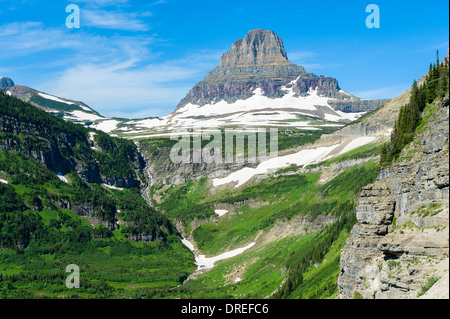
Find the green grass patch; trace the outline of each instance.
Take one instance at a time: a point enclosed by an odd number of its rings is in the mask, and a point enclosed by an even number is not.
[[[428,278],[424,285],[421,288],[417,295],[417,297],[419,297],[425,294],[440,278],[436,276],[431,276],[433,277]]]

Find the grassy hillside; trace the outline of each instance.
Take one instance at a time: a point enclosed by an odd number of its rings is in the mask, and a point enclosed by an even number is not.
[[[185,234],[191,234],[200,254],[215,255],[256,241],[257,245],[234,258],[217,262],[213,269],[185,282],[183,286],[171,290],[165,296],[188,298],[192,297],[217,298],[265,298],[271,296],[275,298],[333,298],[338,294],[336,284],[339,273],[339,261],[340,251],[355,221],[354,210],[362,187],[375,181],[379,168],[375,155],[378,149],[376,144],[364,146],[326,162],[319,164],[323,170],[317,172],[301,173],[300,167],[292,167],[278,171],[275,175],[255,182],[241,189],[226,189],[214,192],[210,191],[207,179],[170,186],[156,185],[152,186],[152,195],[158,199],[158,208],[169,218],[180,221],[185,225]],[[321,181],[321,175],[334,163],[366,158],[366,162],[346,169],[326,182]],[[307,225],[295,224],[295,218],[307,217],[310,222],[322,217],[336,217],[340,220],[321,230],[308,229]],[[228,213],[220,218],[214,213],[214,209],[219,206],[228,208]],[[285,234],[281,235],[274,230],[279,223],[283,224]],[[290,233],[287,225],[292,222],[298,228]]]
[[[247,242],[259,232],[270,228],[279,220],[289,220],[297,216],[310,216],[312,221],[319,216],[340,216],[344,213],[353,210],[361,188],[375,180],[378,173],[378,165],[373,161],[366,164],[350,168],[331,180],[324,184],[319,183],[321,173],[292,174],[288,172],[284,175],[273,176],[238,190],[226,190],[215,193],[209,193],[208,181],[205,179],[180,185],[172,185],[168,188],[160,185],[153,185],[153,194],[161,197],[158,207],[167,216],[171,219],[183,222],[186,227],[186,232],[191,231],[191,223],[194,219],[205,220],[215,215],[213,208],[217,205],[230,204],[230,213],[214,222],[209,222],[193,229],[193,236],[199,249],[204,253],[213,254],[241,245]],[[370,148],[366,155],[372,155]]]

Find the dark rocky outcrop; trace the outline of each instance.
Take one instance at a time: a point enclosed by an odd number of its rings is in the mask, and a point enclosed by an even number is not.
[[[378,100],[365,100],[343,101],[334,101],[330,100],[329,103],[333,108],[333,109],[347,113],[367,112],[371,112],[383,106],[392,100],[389,99],[382,99]]]

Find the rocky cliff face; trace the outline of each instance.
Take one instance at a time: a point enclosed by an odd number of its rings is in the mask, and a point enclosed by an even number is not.
[[[431,280],[435,281],[442,277],[434,286],[439,286],[441,280],[444,284],[440,290],[440,297],[448,298],[449,238],[449,111],[447,95],[444,103],[437,106],[429,121],[410,145],[404,149],[398,162],[392,167],[382,170],[376,183],[365,187],[360,197],[357,212],[358,223],[354,227],[351,235],[341,253],[341,272],[338,282],[338,287],[342,298],[348,299],[356,297],[371,298],[417,298],[422,287]],[[447,283],[445,290],[445,279]]]
[[[356,99],[351,101],[329,101],[329,104],[335,109],[333,110],[342,111],[346,113],[369,112],[376,110],[383,106],[391,101],[390,99],[370,100],[360,100]]]
[[[148,168],[151,173],[153,183],[158,184],[169,185],[173,184],[178,185],[191,181],[200,179],[204,177],[213,178],[226,176],[230,172],[249,165],[250,164],[228,163],[207,163],[203,161],[200,163],[175,163],[170,160],[170,148],[165,146],[159,148],[158,154],[152,154],[145,145],[141,150],[142,154],[149,164]]]
[[[306,72],[304,68],[289,62],[283,43],[280,37],[273,32],[268,30],[257,29],[249,32],[244,39],[237,40],[232,46],[231,50],[222,55],[220,65],[206,75],[203,81],[199,82],[178,105],[177,110],[190,103],[201,106],[222,100],[232,103],[238,100],[244,100],[254,95],[255,89],[260,88],[268,98],[280,98],[287,93],[282,87],[292,88],[298,96],[306,95],[310,89],[317,89],[317,93],[321,96],[349,100],[355,98],[349,94],[342,92],[336,79],[324,76],[319,76]]]

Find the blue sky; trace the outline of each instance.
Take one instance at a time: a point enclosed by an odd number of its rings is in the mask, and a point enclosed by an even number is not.
[[[429,63],[435,60],[436,50],[440,51],[441,59],[446,55],[449,41],[449,5],[447,0],[409,1],[397,0],[295,1],[231,0],[227,1],[163,0],[138,1],[134,0],[0,0],[0,75],[11,77],[17,84],[29,86],[57,96],[83,101],[104,115],[133,118],[166,115],[172,111],[193,85],[203,79],[204,75],[218,64],[222,53],[230,49],[234,41],[245,36],[248,31],[257,28],[273,30],[282,38],[290,61],[305,67],[308,72],[337,78],[342,89],[365,99],[395,97],[410,87],[413,80],[419,78],[427,71]],[[373,2],[380,7],[380,29],[368,29],[365,24],[366,16],[365,7]],[[65,10],[68,4],[77,4],[81,12],[81,28],[69,29],[64,25],[68,14]]]

